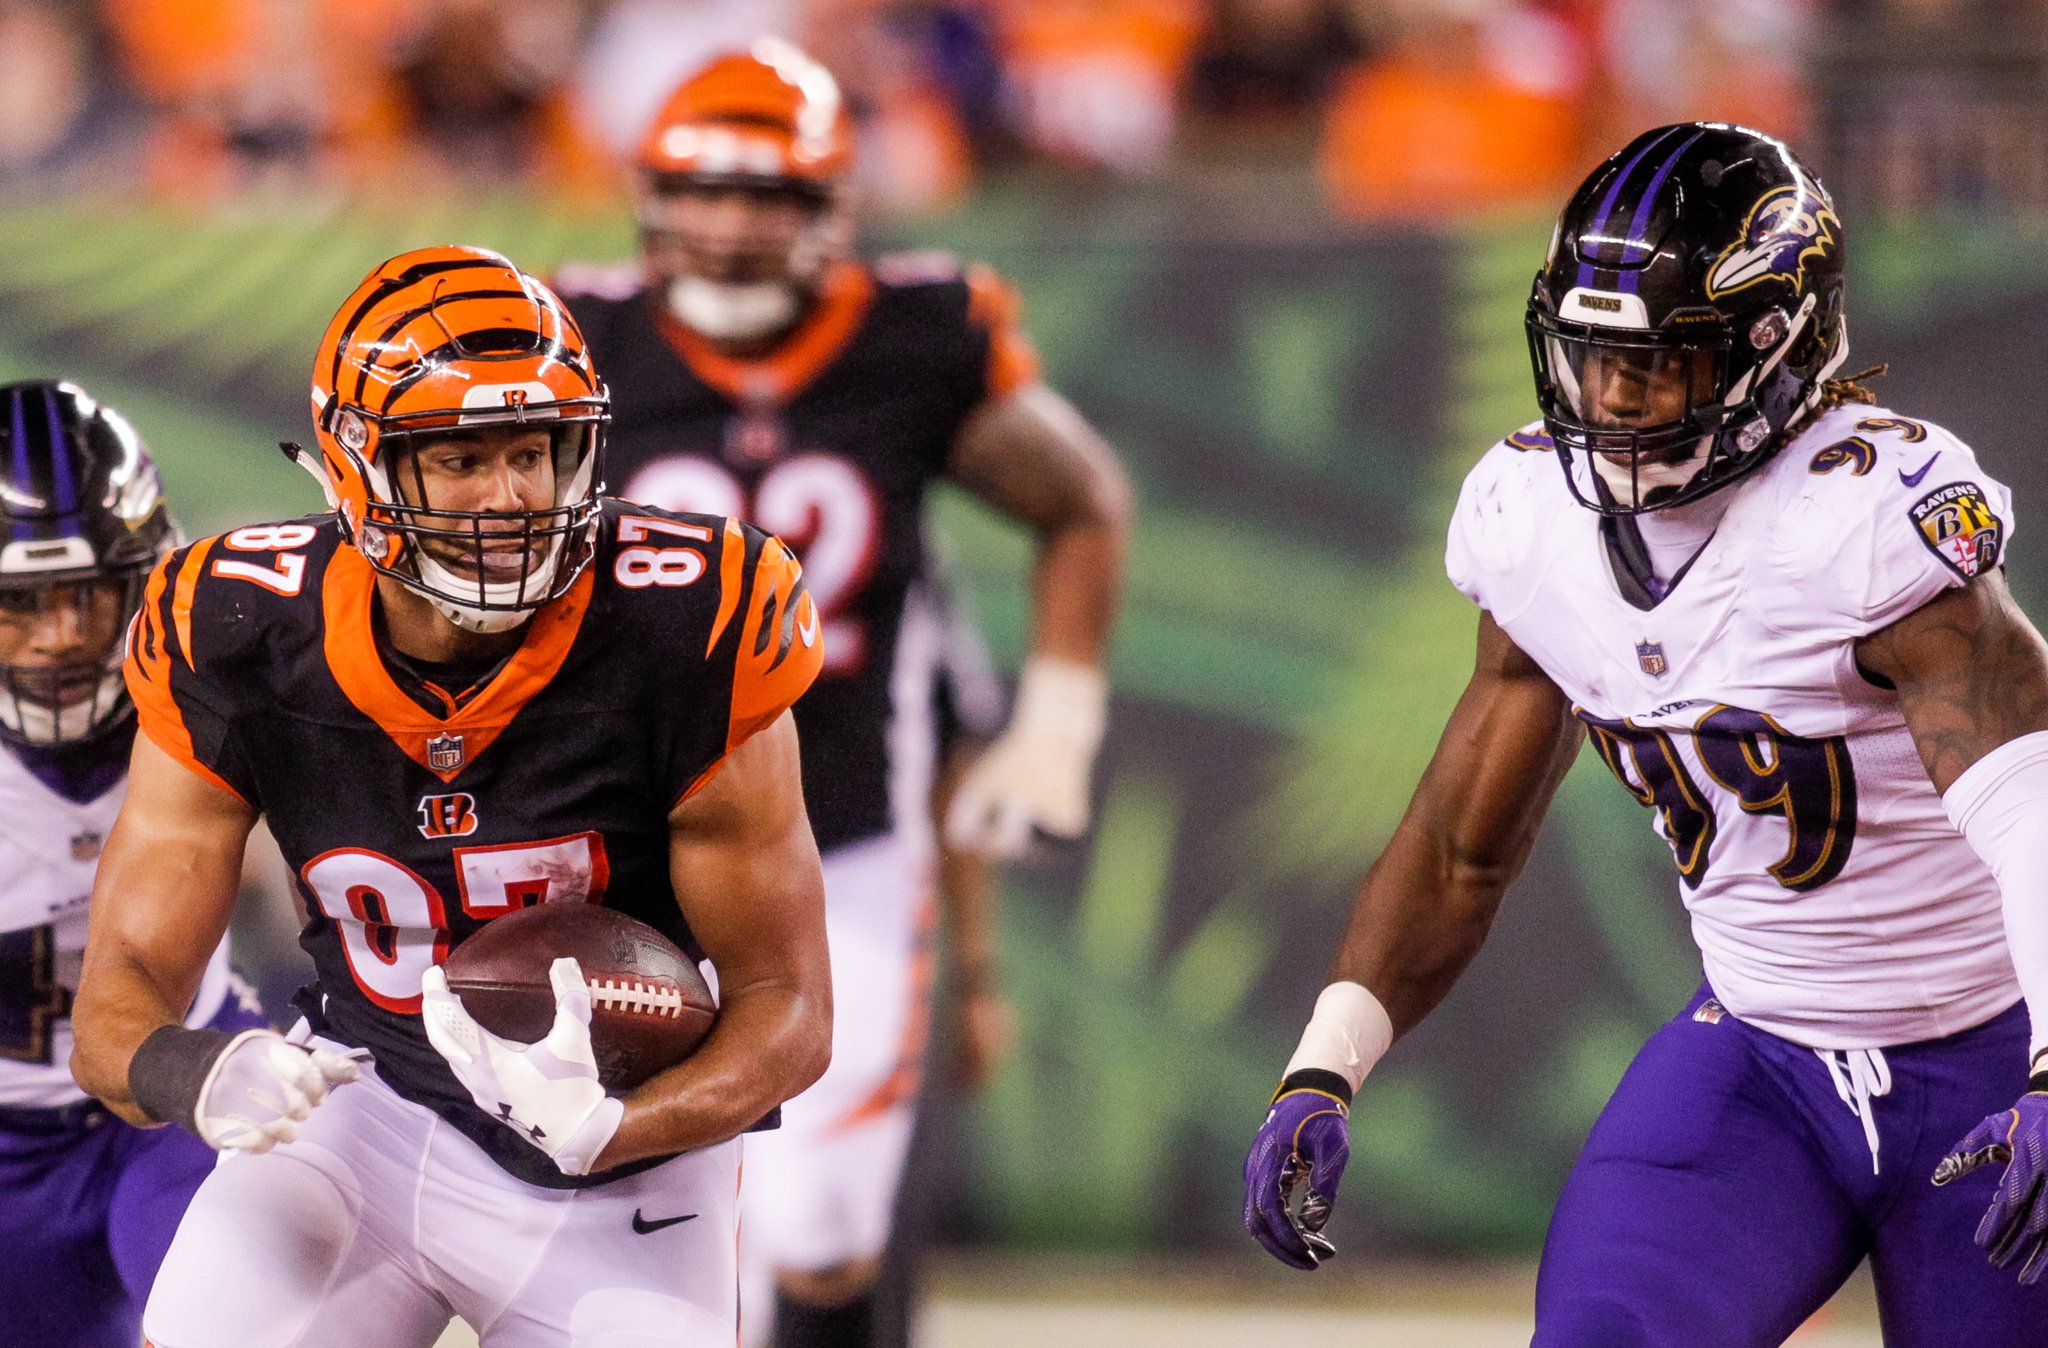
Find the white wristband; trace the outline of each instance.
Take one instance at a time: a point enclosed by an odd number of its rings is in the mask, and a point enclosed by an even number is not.
[[[1319,996],[1313,1014],[1283,1076],[1308,1068],[1333,1072],[1345,1079],[1354,1092],[1391,1045],[1394,1031],[1388,1013],[1375,995],[1358,982],[1342,981],[1328,985]]]
[[[1014,711],[1010,723],[1010,732],[1072,746],[1090,757],[1099,746],[1107,721],[1108,681],[1101,668],[1051,656],[1033,655],[1026,660],[1020,675]]]
[[[2048,730],[2021,736],[1994,749],[1963,772],[1942,797],[1948,816],[1999,881],[2009,957],[2028,1005],[2032,1027],[2029,1059],[2037,1059],[2048,1047],[2048,826]]]

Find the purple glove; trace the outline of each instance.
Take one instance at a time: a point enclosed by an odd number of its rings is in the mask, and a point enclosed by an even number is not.
[[[2036,1089],[2021,1097],[2012,1109],[1987,1118],[1948,1154],[1934,1172],[1933,1183],[1941,1187],[1989,1163],[2007,1166],[1995,1197],[1976,1233],[1975,1244],[1988,1251],[1993,1266],[2002,1269],[2020,1261],[2019,1283],[2033,1286],[2048,1269],[2048,1196],[2044,1196],[2044,1182],[2048,1182],[2048,1091]]]
[[[1348,1158],[1348,1109],[1351,1091],[1344,1079],[1328,1071],[1305,1069],[1288,1075],[1277,1092],[1245,1162],[1245,1226],[1268,1252],[1293,1267],[1311,1271],[1336,1253],[1335,1247],[1321,1232],[1329,1217]]]

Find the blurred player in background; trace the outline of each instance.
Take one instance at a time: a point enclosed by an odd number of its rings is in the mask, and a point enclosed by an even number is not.
[[[1868,1257],[1891,1348],[2039,1345],[2048,1321],[2048,1030],[2048,648],[2014,603],[2001,569],[2011,504],[1966,446],[1941,428],[1875,407],[1844,363],[1843,227],[1820,183],[1781,142],[1732,126],[1691,122],[1647,131],[1595,171],[1565,207],[1527,311],[1542,419],[1495,445],[1468,477],[1449,533],[1449,575],[1480,608],[1477,667],[1405,816],[1364,882],[1326,988],[1245,1165],[1247,1227],[1280,1260],[1307,1269],[1332,1252],[1323,1231],[1348,1154],[1347,1105],[1375,1060],[1444,996],[1479,946],[1585,736],[1671,844],[1707,983],[1637,1056],[1596,1125],[1554,1212],[1537,1284],[1536,1348],[1764,1348],[1784,1342]]]
[[[0,463],[8,474],[0,505],[0,801],[0,1246],[8,1253],[0,1281],[0,1341],[96,1348],[135,1348],[144,1301],[185,1207],[214,1161],[207,1146],[178,1130],[143,1131],[116,1120],[72,1082],[70,1004],[78,982],[94,870],[122,799],[136,716],[121,679],[122,639],[150,570],[179,540],[148,451],[128,422],[73,383],[36,381],[0,386]],[[186,1024],[233,1031],[263,1024],[229,975],[225,941],[203,952],[196,996],[175,1010]]]
[[[736,1333],[737,1136],[819,1075],[830,1047],[830,993],[817,854],[803,811],[791,703],[811,683],[822,656],[818,613],[786,548],[734,519],[675,516],[598,496],[607,399],[579,332],[552,292],[493,252],[445,246],[400,255],[371,272],[332,320],[313,368],[317,455],[294,451],[326,489],[335,512],[234,531],[173,552],[151,576],[125,670],[141,714],[129,794],[101,863],[77,1013],[76,1076],[129,1121],[176,1121],[231,1156],[207,1178],[178,1232],[144,1316],[155,1348],[357,1345],[427,1348],[457,1313],[493,1348],[731,1345]],[[600,1086],[590,1038],[591,993],[573,959],[554,962],[555,1029],[531,1047],[499,1039],[471,1021],[441,975],[446,955],[495,917],[540,902],[599,902],[645,921],[718,970],[721,1005],[712,1033],[692,1056],[619,1099]],[[312,907],[302,938],[317,979],[298,999],[302,1034],[198,1032],[175,1021],[233,907],[235,867],[260,811]]]
[[[789,1348],[869,1344],[873,1315],[869,1293],[884,1246],[911,1122],[926,1011],[915,973],[932,891],[929,803],[936,749],[928,702],[940,634],[931,614],[908,600],[923,563],[923,503],[935,481],[951,481],[1037,533],[1032,638],[1010,725],[954,790],[946,828],[955,845],[990,856],[1018,856],[1038,831],[1075,838],[1087,825],[1089,770],[1105,724],[1107,691],[1102,662],[1121,577],[1130,495],[1112,451],[1066,402],[1043,385],[1011,291],[990,273],[931,255],[859,263],[850,254],[852,128],[831,75],[784,43],[716,60],[683,83],[658,114],[639,148],[642,265],[610,273],[572,268],[562,281],[614,391],[613,482],[628,500],[737,515],[781,534],[800,552],[826,628],[826,669],[799,709],[806,797],[825,863],[836,1007],[833,1068],[786,1111],[783,1130],[751,1140],[744,1207],[749,1287],[779,1284],[778,1337]],[[749,1301],[749,1334],[765,1330],[764,1306]]]
[[[1014,1012],[1002,988],[996,918],[996,876],[986,854],[946,837],[942,827],[938,841],[937,889],[946,953],[948,1023],[940,1039],[950,1084],[970,1094],[986,1086],[1011,1045],[1014,1034]],[[939,633],[932,707],[938,769],[934,784],[932,814],[942,824],[963,781],[1004,729],[1005,695],[986,644],[959,586],[942,540],[928,539],[924,575],[918,586],[933,607]]]
[[[951,1097],[976,1095],[987,1086],[1016,1041],[1015,1009],[1003,989],[997,922],[997,870],[986,856],[949,843],[939,832],[934,887],[944,961],[933,974],[920,972],[914,987],[932,979],[929,1010],[934,1028],[921,1056],[921,1070],[938,1072],[936,1090],[919,1091],[904,1172],[915,1176],[947,1164],[932,1133]],[[955,585],[943,538],[928,537],[924,574],[913,591],[911,605],[928,605],[940,632],[930,708],[938,751],[931,805],[933,820],[942,821],[961,779],[1002,730],[1005,694],[981,634]],[[941,1195],[931,1183],[899,1185],[889,1247],[875,1285],[872,1340],[879,1345],[907,1345],[914,1325],[924,1246],[940,1216]],[[926,967],[936,963],[928,947],[919,953]]]

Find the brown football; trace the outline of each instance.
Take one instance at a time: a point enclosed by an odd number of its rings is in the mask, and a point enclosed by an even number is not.
[[[495,919],[457,946],[444,964],[449,986],[480,1026],[523,1045],[543,1040],[552,1026],[556,1008],[548,974],[554,958],[576,957],[592,996],[591,1042],[603,1085],[613,1093],[629,1090],[691,1054],[709,1033],[717,1008],[703,976],[686,954],[654,928],[614,910],[581,902],[542,903]]]

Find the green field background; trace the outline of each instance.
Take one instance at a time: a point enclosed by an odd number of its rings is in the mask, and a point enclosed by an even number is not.
[[[1441,576],[1442,532],[1463,471],[1491,441],[1534,416],[1519,317],[1547,225],[1514,219],[1450,235],[1399,234],[1298,242],[1214,236],[1199,219],[1092,200],[1071,208],[999,192],[883,245],[943,246],[995,264],[1019,283],[1051,378],[1103,427],[1130,461],[1142,508],[1115,658],[1115,719],[1099,775],[1099,826],[1085,845],[1008,876],[1003,913],[1006,976],[1022,1016],[1020,1050],[986,1095],[938,1111],[929,1171],[938,1227],[954,1238],[1011,1247],[1250,1250],[1236,1230],[1239,1160],[1318,986],[1354,882],[1392,826],[1463,680],[1476,615]],[[202,217],[102,200],[0,206],[0,377],[67,375],[124,409],[157,451],[177,510],[192,533],[318,508],[316,487],[276,451],[278,439],[303,437],[312,347],[332,310],[366,269],[404,247],[455,241],[500,247],[531,271],[630,251],[627,223],[505,197],[395,215],[276,200]],[[1358,1101],[1343,1220],[1347,1239],[1407,1252],[1529,1253],[1589,1122],[1646,1033],[1680,1006],[1700,977],[1662,843],[1588,756],[1574,771],[1485,951],[1452,999],[1389,1057]],[[2035,444],[2037,374],[2048,348],[2048,253],[2033,239],[1930,227],[1851,243],[1852,354],[1894,362],[1879,389],[1895,408],[1949,424],[2020,494],[2018,581],[2023,597],[2042,592],[2025,511],[2048,484]],[[963,500],[942,496],[937,507],[1000,662],[1013,669],[1021,648],[1027,540]],[[241,950],[270,984],[290,977],[291,950]]]

